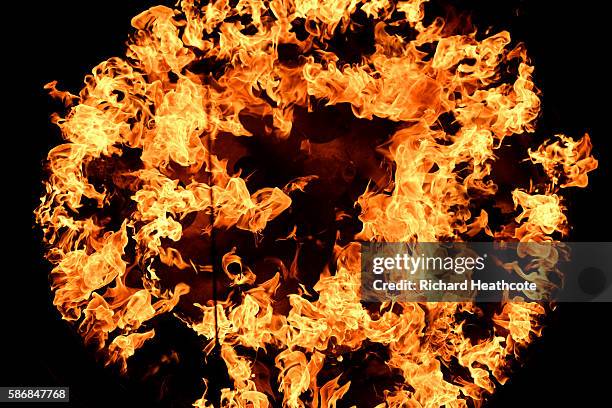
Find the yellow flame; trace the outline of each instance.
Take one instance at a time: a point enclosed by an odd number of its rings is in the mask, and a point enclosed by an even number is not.
[[[541,105],[531,77],[533,70],[523,46],[512,47],[508,31],[488,36],[452,33],[440,17],[425,25],[423,0],[269,0],[210,1],[205,6],[186,0],[175,10],[158,5],[132,18],[133,33],[125,57],[112,58],[93,68],[78,96],[57,90],[55,81],[45,87],[71,107],[65,117],[53,116],[66,141],[49,152],[47,189],[35,214],[48,242],[56,306],[65,319],[77,322],[84,339],[107,351],[109,362],[125,363],[155,332],[147,326],[155,316],[172,311],[192,290],[186,283],[162,284],[158,265],[210,273],[212,260],[203,264],[174,244],[182,240],[209,238],[214,229],[239,229],[259,236],[271,221],[292,207],[291,194],[302,191],[318,176],[306,175],[282,188],[272,186],[250,191],[245,178],[228,172],[227,162],[210,151],[221,136],[254,137],[245,124],[246,117],[265,123],[261,137],[279,140],[291,137],[296,109],[315,111],[319,105],[349,104],[355,119],[386,119],[399,125],[388,141],[377,149],[391,165],[389,177],[374,180],[358,199],[362,229],[348,246],[336,245],[330,264],[309,294],[305,287],[289,296],[288,312],[274,308],[275,294],[285,281],[298,277],[296,261],[290,269],[280,263],[278,275],[257,286],[253,268],[240,257],[240,247],[222,255],[223,270],[233,286],[243,288],[240,295],[199,306],[199,320],[183,316],[181,320],[211,343],[217,335],[233,387],[221,390],[222,407],[269,407],[274,393],[286,407],[333,407],[351,391],[351,381],[342,375],[322,383],[318,375],[338,349],[357,352],[366,342],[379,344],[388,350],[387,366],[401,375],[404,384],[381,391],[383,407],[463,407],[478,404],[508,377],[508,360],[541,333],[539,318],[546,311],[536,303],[505,303],[494,317],[489,335],[474,341],[465,332],[458,314],[480,315],[477,305],[460,303],[422,303],[382,304],[379,311],[368,310],[360,301],[358,240],[403,241],[465,240],[483,232],[501,241],[547,241],[568,231],[562,188],[587,186],[587,173],[597,167],[588,135],[576,142],[565,136],[526,153],[533,164],[541,165],[548,178],[538,189],[517,186],[510,195],[515,207],[500,204],[513,216],[497,226],[476,200],[496,200],[499,189],[492,170],[500,145],[514,134],[532,132]],[[351,63],[344,62],[329,45],[335,34],[347,33],[357,25],[351,17],[358,12],[375,21],[372,52]],[[243,348],[273,355],[279,389],[254,381],[254,361],[237,350]],[[130,198],[118,212],[112,209],[116,194],[95,178],[101,175]],[[283,64],[278,52],[281,45],[293,45],[301,55],[294,64]],[[450,132],[439,124],[443,115],[451,117],[458,130]],[[512,79],[500,73],[511,61],[518,67]],[[195,213],[197,227],[184,228],[183,219]],[[193,406],[211,407],[205,392]],[[547,280],[546,273],[523,274],[527,279]],[[102,169],[101,158],[116,159],[111,169]],[[459,365],[465,370],[450,377],[442,374]],[[199,72],[196,63],[218,68]],[[392,34],[397,27],[406,27],[406,35]],[[301,25],[306,35],[296,35],[295,24]],[[296,228],[284,239],[296,238]]]

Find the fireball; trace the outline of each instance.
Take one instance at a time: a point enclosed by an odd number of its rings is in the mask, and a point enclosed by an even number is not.
[[[94,67],[78,96],[58,89],[55,82],[46,85],[52,95],[66,102],[66,113],[52,116],[66,141],[48,152],[46,191],[35,213],[48,247],[55,307],[105,359],[127,371],[130,358],[156,335],[155,322],[160,315],[170,315],[203,339],[202,360],[218,353],[229,380],[215,401],[208,389],[218,379],[206,377],[196,407],[457,407],[478,406],[508,379],[521,351],[542,333],[542,317],[551,309],[535,302],[506,302],[487,307],[473,303],[396,303],[366,304],[361,301],[359,242],[424,242],[481,240],[535,242],[557,241],[568,233],[564,189],[588,185],[588,172],[597,168],[588,134],[576,141],[562,134],[535,147],[531,138],[541,104],[532,78],[533,70],[524,45],[512,43],[509,32],[483,33],[425,13],[424,0],[249,0],[200,2],[184,0],[174,9],[158,5],[134,17],[125,56],[111,58]]]

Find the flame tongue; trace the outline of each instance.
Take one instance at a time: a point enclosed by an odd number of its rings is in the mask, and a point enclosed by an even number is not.
[[[155,335],[154,317],[171,311],[209,343],[206,354],[217,337],[231,384],[220,391],[222,406],[264,407],[281,402],[288,407],[334,407],[341,399],[362,406],[477,406],[507,378],[509,361],[540,332],[539,318],[546,310],[536,303],[506,303],[495,312],[464,303],[383,304],[377,311],[360,304],[358,240],[399,241],[465,240],[486,234],[498,240],[549,241],[568,232],[561,189],[588,185],[587,173],[597,167],[588,135],[576,142],[567,137],[522,153],[547,176],[521,186],[497,180],[493,164],[504,159],[500,147],[514,134],[532,132],[541,105],[531,78],[533,70],[522,46],[512,48],[507,31],[492,35],[456,34],[441,18],[425,25],[423,0],[387,1],[213,1],[203,6],[184,0],[177,11],[159,5],[135,16],[126,58],[111,58],[94,68],[78,97],[48,85],[50,92],[71,106],[66,116],[53,118],[67,141],[49,152],[49,180],[36,216],[45,233],[53,268],[54,303],[65,319],[76,322],[85,340],[106,351],[109,360],[127,368],[127,359]],[[476,319],[486,332],[472,337],[463,328],[467,318]],[[360,34],[369,41],[357,48],[338,39]],[[206,392],[194,405],[210,406]],[[376,387],[364,382],[362,368]],[[217,291],[220,301],[213,305],[212,292]],[[490,217],[497,207],[503,215]]]

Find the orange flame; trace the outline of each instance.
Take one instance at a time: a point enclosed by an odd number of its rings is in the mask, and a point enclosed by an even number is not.
[[[489,319],[490,332],[475,339],[465,331],[463,316],[488,319],[477,305],[464,303],[416,303],[384,304],[376,311],[361,304],[358,241],[463,241],[482,233],[501,241],[548,241],[568,232],[562,188],[587,186],[587,173],[596,168],[588,135],[576,142],[565,136],[523,154],[549,177],[528,186],[514,186],[506,196],[494,170],[501,145],[514,134],[532,132],[541,105],[532,78],[533,68],[522,45],[512,47],[508,31],[492,35],[456,34],[440,17],[425,25],[423,0],[325,0],[216,0],[203,5],[183,0],[178,10],[156,5],[131,20],[135,30],[124,58],[112,58],[93,68],[78,96],[57,90],[55,81],[45,87],[71,107],[65,117],[53,116],[67,142],[49,151],[47,191],[35,213],[49,247],[56,306],[66,320],[74,321],[85,339],[107,352],[108,360],[123,365],[155,333],[148,323],[158,315],[172,311],[209,343],[204,352],[210,352],[216,337],[233,386],[221,390],[222,407],[266,407],[277,401],[288,407],[332,407],[351,394],[353,381],[342,372],[323,381],[321,373],[345,355],[376,343],[388,352],[384,365],[403,379],[371,398],[378,407],[462,407],[479,404],[507,379],[510,360],[541,333],[540,318],[546,310],[536,303],[506,303]],[[185,242],[210,241],[215,230],[239,230],[260,238],[274,220],[291,210],[294,196],[304,193],[320,176],[308,173],[286,185],[249,188],[248,178],[232,171],[227,159],[214,152],[230,139],[257,138],[275,141],[291,139],[299,112],[315,112],[323,106],[349,106],[354,120],[385,120],[394,125],[394,132],[371,153],[370,184],[357,198],[362,228],[348,244],[337,241],[330,259],[314,285],[287,291],[284,284],[299,278],[298,250],[290,267],[277,259],[278,272],[269,279],[258,279],[257,268],[241,257],[240,245],[221,255],[226,296],[215,304],[206,295],[203,304],[194,301],[195,289],[180,275],[193,272],[211,276],[214,260],[186,247]],[[331,40],[357,29],[356,15],[374,22],[371,50],[349,63],[336,52]],[[269,354],[274,360],[277,388],[255,378],[255,360],[243,350]],[[299,146],[307,155],[320,155],[323,150],[306,136]],[[494,224],[484,205],[487,201],[502,209],[502,221]],[[197,318],[182,312],[179,303],[195,304],[200,312]],[[282,240],[296,240],[302,233],[295,226]],[[297,57],[288,62],[282,47],[296,50]],[[194,406],[210,407],[206,392]],[[513,63],[517,66],[510,80],[506,72]],[[524,275],[529,279],[546,279],[546,275]],[[337,220],[351,216],[338,211]],[[352,149],[350,136],[343,148]]]

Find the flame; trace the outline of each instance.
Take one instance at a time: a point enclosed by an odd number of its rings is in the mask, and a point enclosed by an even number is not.
[[[251,0],[198,2],[183,0],[177,10],[157,5],[131,19],[134,32],[127,44],[126,56],[110,58],[94,68],[77,96],[57,89],[55,81],[45,87],[70,108],[65,116],[52,116],[66,142],[49,151],[47,189],[35,214],[49,248],[55,305],[65,319],[75,323],[85,340],[105,352],[108,361],[127,369],[127,359],[156,334],[151,325],[156,316],[171,312],[208,342],[203,352],[209,354],[217,342],[232,385],[221,390],[222,407],[265,407],[280,403],[289,407],[335,407],[339,401],[379,407],[475,407],[508,379],[510,362],[541,333],[545,308],[537,303],[504,303],[491,315],[472,303],[385,303],[375,310],[360,303],[359,241],[462,241],[484,234],[500,241],[542,242],[560,238],[569,232],[562,189],[587,186],[589,172],[597,168],[588,135],[577,141],[563,135],[521,154],[546,175],[528,184],[506,185],[493,165],[503,159],[502,145],[512,144],[512,135],[534,132],[541,104],[532,77],[533,70],[523,45],[511,46],[510,34],[459,33],[440,17],[425,24],[425,0]],[[297,242],[291,263],[269,256],[277,271],[265,278],[244,254],[239,240],[216,260],[209,253],[216,232],[236,231],[259,242],[272,235],[271,226],[291,210],[296,198],[320,182],[326,170],[305,174],[282,185],[253,185],[236,167],[232,155],[246,139],[264,140],[264,147],[297,139],[300,152],[332,167],[336,151],[360,150],[354,132],[323,143],[297,126],[322,109],[349,107],[349,123],[385,122],[393,131],[368,135],[372,150],[356,158],[370,182],[355,199],[361,229],[347,240],[338,235],[331,254],[312,285],[300,281],[300,239],[309,234],[293,224],[276,240]],[[348,371],[328,371],[361,351],[366,353],[374,345],[386,351],[381,363],[398,378],[363,402]],[[371,38],[357,58],[348,56],[334,40],[359,30],[367,20],[372,26]],[[273,361],[267,381],[258,379],[255,356],[264,354]],[[479,336],[470,335],[465,328],[466,315],[491,328]],[[207,381],[204,394],[193,406],[210,407]],[[336,221],[354,218],[350,213],[337,210]],[[216,262],[220,262],[223,275],[212,279]],[[192,276],[203,276],[204,284],[189,283]],[[546,281],[546,274],[523,276]],[[501,216],[491,216],[491,208],[501,209]],[[219,289],[222,297],[214,300],[211,294]]]

